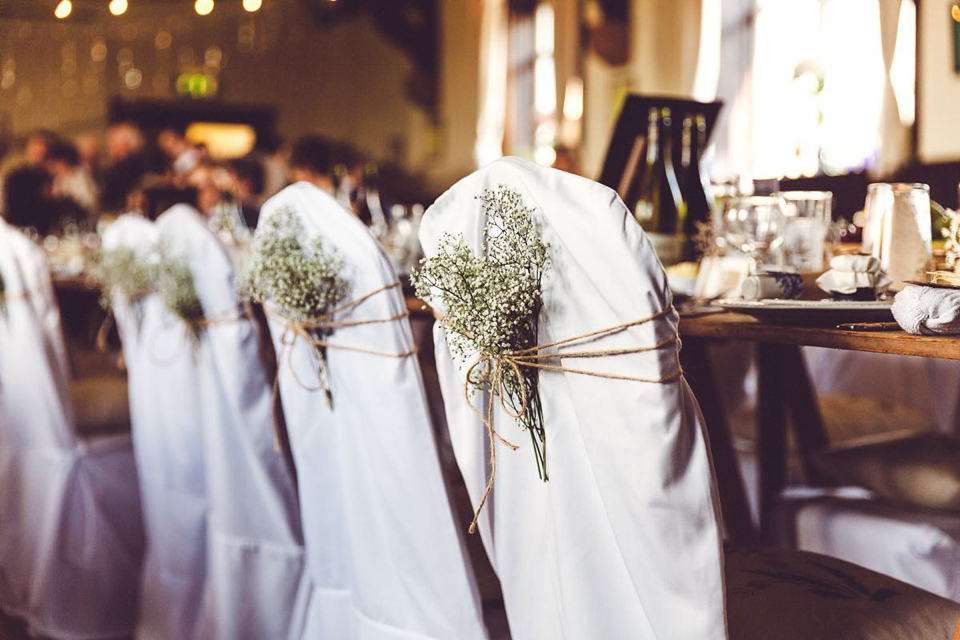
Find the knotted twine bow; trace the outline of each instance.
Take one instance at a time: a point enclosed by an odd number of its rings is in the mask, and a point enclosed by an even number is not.
[[[658,378],[652,378],[600,372],[567,367],[543,362],[552,359],[609,357],[655,351],[665,346],[680,342],[676,333],[652,345],[615,349],[542,352],[547,349],[558,348],[577,342],[611,336],[632,327],[651,322],[671,313],[676,313],[673,305],[646,317],[610,327],[527,348],[482,355],[468,368],[464,383],[463,392],[468,405],[485,426],[488,434],[491,456],[491,467],[487,483],[469,529],[470,534],[475,532],[478,519],[493,487],[497,469],[496,440],[513,450],[519,447],[504,439],[494,428],[495,396],[499,396],[501,408],[510,419],[517,420],[527,411],[529,401],[524,384],[516,385],[520,390],[520,404],[514,411],[507,406],[504,372],[516,376],[518,381],[522,380],[521,367],[577,374],[607,379],[659,384],[666,383],[680,378],[683,373],[682,368]],[[470,386],[480,386],[490,384],[488,403],[485,416],[470,400]],[[472,376],[481,366],[485,370],[484,377],[477,379]],[[449,323],[443,315],[434,313],[437,320],[449,327]]]
[[[284,328],[279,341],[287,352],[287,366],[291,376],[301,388],[311,392],[323,390],[327,393],[329,404],[330,399],[328,386],[323,378],[325,371],[325,364],[319,355],[316,369],[317,385],[313,386],[304,383],[296,372],[289,354],[298,340],[302,340],[315,350],[319,348],[329,349],[331,348],[384,357],[402,358],[417,354],[418,348],[399,353],[382,351],[362,347],[330,342],[312,333],[318,331],[329,332],[341,328],[394,322],[409,316],[409,312],[405,311],[389,317],[352,320],[334,320],[334,316],[343,316],[378,294],[400,287],[402,283],[398,281],[373,290],[328,312],[303,320],[295,320],[285,316],[275,309],[269,309],[268,315],[276,317],[283,321]],[[275,394],[278,384],[275,379],[274,386]]]
[[[379,288],[323,314],[304,320],[294,320],[285,316],[275,309],[264,309],[268,316],[274,317],[284,322],[284,328],[279,341],[284,350],[277,354],[277,372],[274,378],[272,388],[272,402],[276,407],[279,396],[279,378],[280,360],[285,357],[289,373],[298,386],[309,392],[324,391],[329,406],[333,406],[329,388],[324,378],[327,374],[326,365],[322,357],[316,353],[319,348],[331,348],[384,357],[403,358],[416,354],[419,349],[415,346],[407,351],[398,353],[375,350],[357,346],[329,342],[316,336],[312,332],[346,327],[393,322],[409,316],[407,311],[389,317],[358,320],[334,320],[334,316],[346,314],[378,294],[402,286],[399,281]],[[318,383],[314,386],[306,384],[298,375],[293,365],[292,351],[298,339],[312,347],[312,353],[318,361],[314,369]],[[275,433],[278,426],[275,422]]]

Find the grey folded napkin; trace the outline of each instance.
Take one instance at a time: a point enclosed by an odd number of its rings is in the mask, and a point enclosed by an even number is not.
[[[913,334],[939,335],[960,334],[960,289],[949,289],[918,285],[908,285],[896,295],[892,308],[893,314],[899,325],[907,332]]]

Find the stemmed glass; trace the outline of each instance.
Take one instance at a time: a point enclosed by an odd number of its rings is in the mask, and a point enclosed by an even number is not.
[[[757,273],[766,260],[769,252],[778,249],[783,242],[783,232],[785,224],[785,206],[781,196],[772,195],[732,197],[726,204],[723,214],[724,237],[728,245],[738,249],[750,257],[750,274]]]

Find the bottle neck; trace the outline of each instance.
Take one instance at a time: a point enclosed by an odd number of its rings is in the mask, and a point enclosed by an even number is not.
[[[685,169],[696,163],[696,150],[693,148],[692,123],[689,118],[684,120],[681,141],[681,167]]]

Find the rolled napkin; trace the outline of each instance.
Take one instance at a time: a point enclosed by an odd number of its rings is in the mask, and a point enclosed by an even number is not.
[[[913,334],[940,335],[960,334],[960,290],[939,288],[919,285],[908,285],[896,295],[892,308],[893,314],[899,325],[907,332]]]
[[[741,284],[741,297],[748,300],[758,300],[772,298],[792,299],[797,297],[801,294],[803,287],[803,280],[800,274],[783,272],[761,272],[746,277]]]
[[[816,279],[817,285],[824,291],[839,299],[874,300],[888,288],[892,282],[881,268],[879,260],[874,256],[858,254],[847,254],[833,257],[830,261],[830,269]]]

